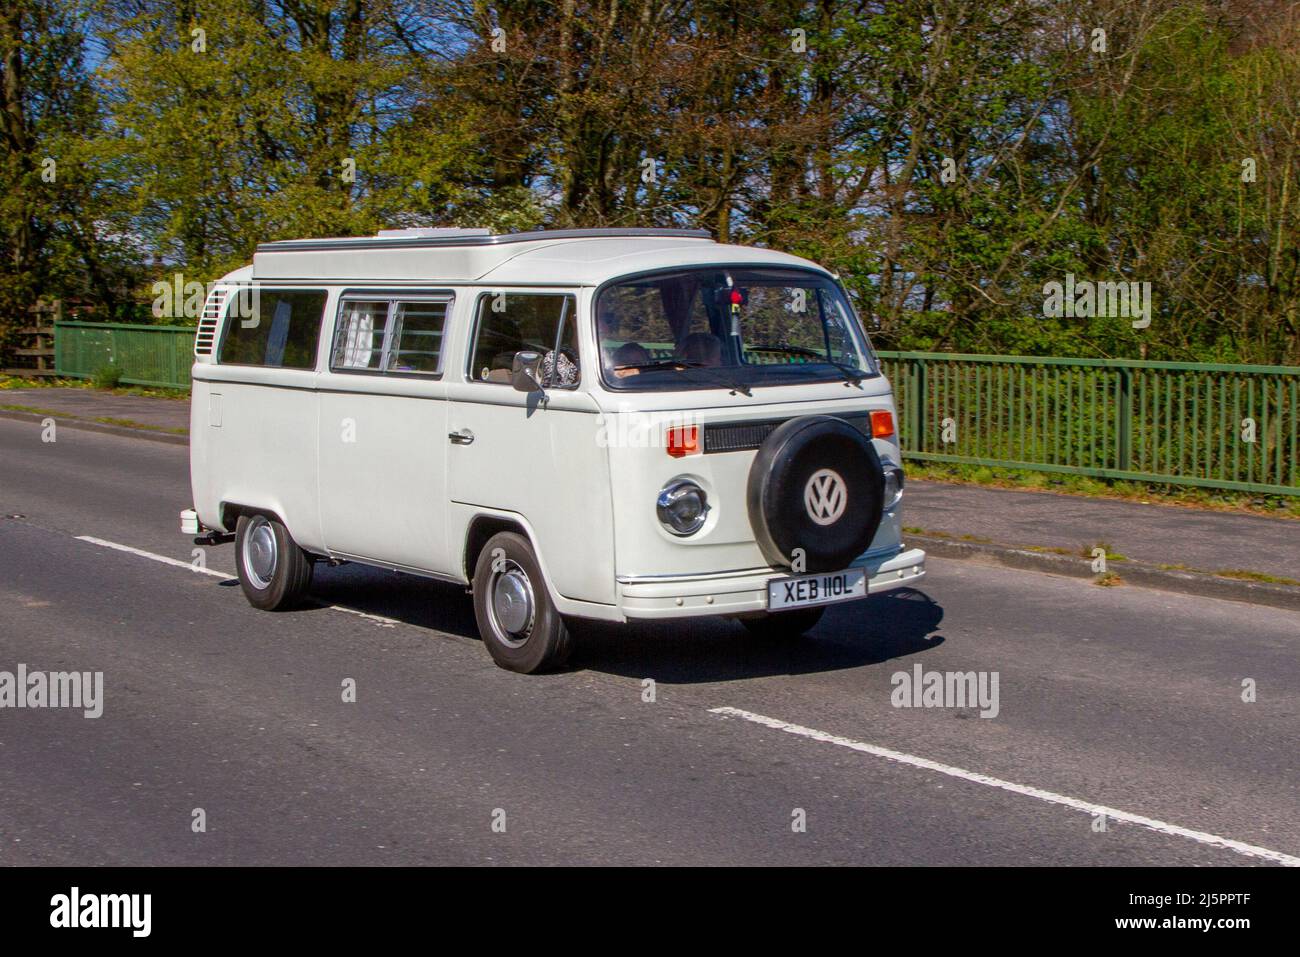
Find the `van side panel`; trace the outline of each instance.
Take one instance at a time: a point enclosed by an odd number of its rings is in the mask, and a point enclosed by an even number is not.
[[[321,374],[319,461],[320,512],[324,543],[331,554],[391,563],[440,574],[454,573],[457,561],[449,561],[445,525],[447,436],[445,390],[441,382],[325,373]]]
[[[472,432],[471,443],[447,445],[447,539],[449,552],[462,555],[470,524],[478,514],[518,518],[531,533],[537,556],[551,588],[562,598],[590,604],[583,614],[604,618],[595,605],[615,605],[613,500],[603,418],[590,389],[594,385],[596,362],[583,322],[578,325],[583,380],[577,390],[549,389],[545,396],[517,391],[511,385],[465,380],[475,332],[476,293],[490,290],[466,290],[461,299],[456,326],[450,339],[446,386],[448,432]],[[590,291],[577,289],[577,316],[587,315]]]
[[[220,528],[220,506],[234,504],[279,514],[297,543],[309,551],[322,552],[324,545],[320,527],[316,467],[317,456],[318,406],[314,371],[235,366],[196,366],[192,404],[191,458],[195,489],[195,506],[204,524]]]
[[[544,405],[533,395],[515,391],[511,386],[477,382],[448,383],[448,428],[452,431],[468,430],[474,434],[473,443],[448,447],[450,543],[464,545],[467,522],[479,511],[487,514],[510,513],[522,516],[535,535],[534,545],[553,588],[565,598],[609,604],[616,601],[608,453],[601,443],[601,418],[590,394],[553,390]]]

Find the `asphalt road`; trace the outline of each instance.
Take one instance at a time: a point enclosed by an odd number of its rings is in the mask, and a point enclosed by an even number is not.
[[[315,592],[326,607],[274,615],[253,610],[230,580],[83,540],[87,536],[189,564],[194,546],[178,531],[177,511],[189,504],[185,448],[69,429],[43,444],[39,424],[0,419],[0,588],[0,669],[103,671],[105,704],[98,720],[67,709],[0,709],[0,864],[225,864],[554,863],[1047,865],[1300,863],[1300,615],[1280,610],[935,559],[923,589],[834,608],[809,639],[785,647],[760,644],[728,622],[585,629],[570,672],[530,678],[497,670],[476,638],[468,599],[460,589],[352,566],[319,570]],[[893,708],[891,675],[920,665],[927,671],[998,673],[999,714],[982,719],[975,708]],[[233,570],[230,545],[206,550],[210,571]],[[1242,701],[1242,680],[1256,682],[1257,701]],[[356,702],[342,701],[345,680],[355,681]],[[654,679],[655,701],[644,701],[644,679]],[[191,828],[200,807],[207,830]],[[791,826],[801,808],[807,830]]]

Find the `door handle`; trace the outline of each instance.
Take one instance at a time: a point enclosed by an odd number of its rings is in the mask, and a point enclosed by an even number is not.
[[[450,432],[448,437],[452,444],[463,445],[468,445],[473,443],[475,437],[472,431],[466,429]]]

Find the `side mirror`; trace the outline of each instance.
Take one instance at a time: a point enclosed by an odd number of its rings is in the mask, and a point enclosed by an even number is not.
[[[540,352],[532,351],[520,351],[514,354],[512,363],[511,380],[515,390],[523,392],[531,392],[543,390],[541,371],[543,358]]]

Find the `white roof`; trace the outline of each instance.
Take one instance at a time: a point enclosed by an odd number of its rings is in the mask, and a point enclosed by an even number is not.
[[[222,277],[218,282],[233,283],[247,283],[252,281],[253,277],[253,267],[249,265],[234,270]]]
[[[806,259],[765,249],[715,243],[704,231],[608,229],[543,231],[493,236],[482,230],[424,230],[382,231],[378,237],[298,240],[259,245],[252,265],[229,275],[226,280],[302,280],[320,282],[379,281],[433,283],[469,282],[508,285],[596,285],[618,276],[645,271],[694,265],[784,265],[825,270]]]

